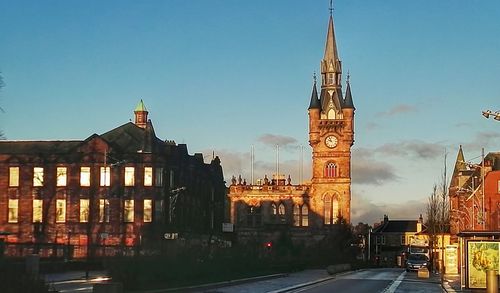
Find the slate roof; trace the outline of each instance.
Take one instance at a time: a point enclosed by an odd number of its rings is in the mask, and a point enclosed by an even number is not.
[[[346,96],[343,104],[343,108],[351,109],[355,109],[353,102],[350,86],[350,84],[351,83],[347,82]]]
[[[385,233],[402,232],[400,233],[407,232],[417,232],[417,226],[418,220],[389,220],[385,222],[384,222],[379,226],[375,228],[374,227],[373,233]]]
[[[313,85],[312,91],[310,104],[308,109],[320,109],[321,107],[320,100],[319,102],[317,91],[316,84],[316,80]]]

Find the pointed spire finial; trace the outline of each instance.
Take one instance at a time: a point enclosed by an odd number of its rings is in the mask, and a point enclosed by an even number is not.
[[[350,70],[348,70],[347,74],[347,78],[346,81],[348,85],[350,82]]]
[[[333,14],[333,9],[334,11],[333,4],[333,0],[330,0],[330,7],[329,5],[330,16],[334,15]]]
[[[316,72],[313,72],[313,77],[314,85],[316,85],[317,79]]]

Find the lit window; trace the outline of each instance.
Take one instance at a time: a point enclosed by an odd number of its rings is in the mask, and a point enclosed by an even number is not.
[[[19,167],[9,167],[9,186],[12,187],[18,187],[19,185]]]
[[[127,222],[134,222],[134,200],[125,200],[124,203],[124,221]]]
[[[134,167],[125,167],[125,186],[134,186],[134,175],[135,171]]]
[[[33,172],[33,186],[43,186],[44,169],[41,167],[34,167]]]
[[[152,167],[145,167],[144,170],[144,186],[152,186],[153,182],[153,171]]]
[[[144,219],[143,218],[144,222],[152,222],[152,200],[150,199],[145,199],[144,202],[144,211],[143,215]]]
[[[34,199],[33,202],[33,221],[34,223],[43,221],[43,200],[39,199]]]
[[[56,202],[56,222],[58,223],[62,223],[66,221],[66,200],[64,199],[57,199]]]
[[[280,216],[284,216],[285,214],[285,207],[283,203],[280,203],[278,207],[278,212]]]
[[[300,209],[299,205],[294,205],[293,210],[293,222],[294,226],[300,226]]]
[[[307,205],[305,204],[304,204],[301,209],[301,213],[302,221],[301,226],[308,226],[308,210],[309,210]]]
[[[335,163],[331,162],[327,164],[325,168],[325,177],[332,178],[337,176],[337,167]]]
[[[8,222],[11,223],[17,223],[18,221],[18,199],[9,199],[8,204]]]
[[[497,189],[497,193],[500,193],[500,180],[498,180],[497,187],[498,191]]]
[[[86,187],[90,186],[90,167],[81,167],[80,170],[80,186],[82,186]]]
[[[110,167],[100,167],[100,186],[110,186],[110,180],[111,176],[110,171]]]
[[[324,199],[324,223],[328,225],[337,223],[338,222],[339,212],[339,203],[337,198],[333,197],[333,199],[330,195],[326,195]]]
[[[80,222],[88,222],[89,218],[89,206],[90,202],[89,199],[80,199]]]
[[[57,167],[56,170],[56,185],[59,186],[66,186],[67,184],[67,168],[65,167]]]
[[[99,222],[109,222],[110,220],[109,199],[100,199],[99,202]]]

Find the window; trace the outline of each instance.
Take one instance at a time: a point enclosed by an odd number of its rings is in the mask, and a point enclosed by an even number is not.
[[[402,235],[401,238],[401,245],[406,245],[406,240],[405,235]]]
[[[277,207],[275,203],[273,203],[275,202],[271,203],[271,215],[275,216],[276,214],[277,216]]]
[[[81,167],[80,170],[80,186],[86,187],[90,186],[90,167]]]
[[[80,217],[79,215],[80,222],[88,222],[89,220],[89,206],[90,202],[89,199],[80,199]]]
[[[60,187],[62,186],[66,186],[67,184],[67,168],[65,167],[57,167],[56,170],[56,186]]]
[[[8,202],[8,223],[17,223],[18,221],[18,199],[9,199]]]
[[[44,170],[42,167],[34,167],[33,170],[33,186],[37,187],[42,186],[43,186],[43,182]]]
[[[152,167],[145,167],[144,170],[144,186],[152,186],[153,182],[153,171]]]
[[[134,175],[135,171],[134,167],[125,167],[125,186],[134,186],[135,182],[134,181]]]
[[[34,223],[43,221],[43,200],[39,199],[34,199],[33,202],[33,221]]]
[[[498,180],[497,187],[497,193],[500,193],[500,180]]]
[[[247,213],[247,225],[250,226],[260,226],[261,224],[261,217],[260,206],[248,206]]]
[[[334,77],[334,73],[329,73],[328,76],[328,84],[334,84],[335,79]]]
[[[124,203],[124,221],[127,222],[134,222],[134,200],[125,200]]]
[[[100,199],[99,202],[99,222],[106,222],[106,223],[110,221],[110,215],[109,204],[109,200],[107,199]]]
[[[301,213],[302,221],[301,226],[308,226],[308,210],[309,210],[307,205],[305,204],[304,204],[301,209]]]
[[[324,223],[327,225],[334,224],[338,222],[339,212],[339,203],[337,198],[335,197],[332,198],[330,195],[326,195],[324,199]]]
[[[18,187],[19,185],[19,167],[9,167],[9,187]]]
[[[293,210],[293,225],[296,226],[300,226],[300,209],[299,205],[294,205]]]
[[[170,170],[170,179],[169,177],[170,188],[173,188],[175,185],[175,175],[174,170]]]
[[[154,205],[155,211],[155,221],[157,221],[157,222],[162,219],[161,218],[163,211],[163,200],[156,200],[155,203],[155,207]]]
[[[285,214],[285,207],[283,203],[280,203],[278,207],[278,212],[280,216],[284,216]]]
[[[100,186],[110,186],[110,180],[111,176],[110,171],[110,167],[100,167]]]
[[[157,187],[163,186],[163,168],[155,168],[155,186],[159,186]]]
[[[144,200],[144,204],[143,221],[146,222],[152,222],[152,200],[150,199],[146,199]]]
[[[56,223],[62,223],[66,221],[66,200],[64,199],[57,199],[56,202]]]
[[[385,245],[385,236],[381,236],[381,244],[384,245]]]
[[[326,165],[325,170],[325,177],[332,178],[337,176],[337,167],[335,163],[331,162],[330,162]]]

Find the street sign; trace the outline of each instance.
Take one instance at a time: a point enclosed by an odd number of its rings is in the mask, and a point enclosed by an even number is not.
[[[168,232],[164,234],[164,238],[168,240],[173,240],[178,239],[178,233],[172,233]]]

